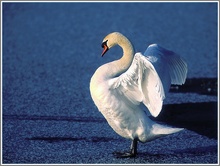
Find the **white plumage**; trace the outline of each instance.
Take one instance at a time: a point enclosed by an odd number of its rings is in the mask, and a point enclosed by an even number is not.
[[[156,44],[153,44],[148,47],[144,54],[138,53],[134,54],[132,45],[128,39],[117,31],[108,35],[104,38],[102,46],[104,49],[102,56],[112,47],[118,44],[123,50],[123,55],[121,59],[105,64],[98,68],[91,79],[90,86],[91,96],[99,110],[101,112],[115,132],[124,137],[132,140],[133,141],[130,153],[122,155],[124,157],[132,157],[136,155],[137,151],[137,141],[146,142],[168,134],[171,134],[179,131],[183,129],[170,127],[158,124],[150,119],[148,116],[149,112],[154,117],[158,116],[162,108],[164,98],[169,89],[171,84],[177,84],[181,85],[185,82],[187,71],[187,65],[178,55],[171,51],[165,49]],[[146,110],[142,109],[141,105],[146,105]]]

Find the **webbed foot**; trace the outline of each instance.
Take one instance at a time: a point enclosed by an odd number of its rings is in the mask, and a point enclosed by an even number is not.
[[[136,157],[137,153],[137,141],[135,138],[132,142],[130,152],[113,152],[113,155],[118,158],[131,158]]]
[[[136,154],[129,152],[113,152],[113,155],[117,158],[129,158],[136,157]]]

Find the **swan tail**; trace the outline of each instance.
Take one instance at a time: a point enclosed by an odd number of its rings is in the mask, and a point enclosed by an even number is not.
[[[185,129],[183,128],[177,128],[163,125],[159,124],[157,124],[155,123],[152,127],[152,134],[159,137],[164,136],[175,133],[179,132]]]
[[[158,138],[166,136],[172,134],[179,132],[185,129],[183,128],[179,128],[163,125],[153,122],[152,126],[151,127],[150,132],[146,135],[141,135],[137,138],[139,138],[139,141],[143,142],[147,142],[152,141]]]

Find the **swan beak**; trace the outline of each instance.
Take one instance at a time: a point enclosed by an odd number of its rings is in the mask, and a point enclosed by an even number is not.
[[[103,51],[101,55],[103,57],[105,53],[109,50],[108,45],[107,47],[106,42],[102,43],[102,45]]]

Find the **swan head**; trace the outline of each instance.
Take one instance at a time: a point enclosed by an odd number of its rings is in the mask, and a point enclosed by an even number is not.
[[[103,51],[101,55],[101,56],[105,56],[103,55],[111,48],[116,45],[116,44],[121,45],[122,41],[128,39],[120,33],[118,32],[114,32],[109,34],[103,39],[102,45],[101,45],[103,49]]]

